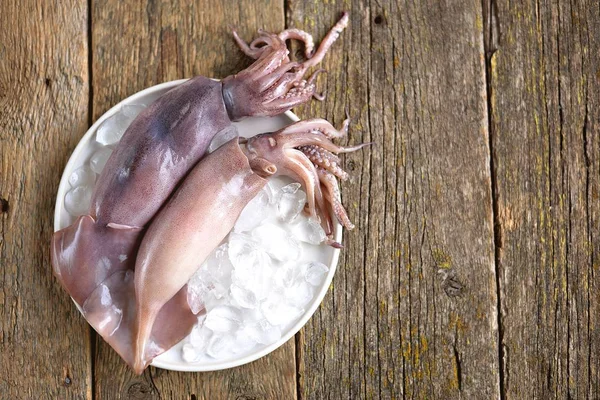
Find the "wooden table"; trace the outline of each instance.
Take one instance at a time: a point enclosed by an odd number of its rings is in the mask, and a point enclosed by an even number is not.
[[[198,1],[65,1],[2,0],[0,12],[0,398],[329,399],[387,398],[500,399],[600,398],[600,8],[597,1],[412,0],[380,1]],[[269,356],[241,368],[211,373],[180,373],[150,368],[141,376],[134,376],[116,354],[93,333],[51,273],[49,252],[53,210],[59,179],[72,150],[91,123],[118,101],[150,85],[199,74],[220,78],[240,70],[251,62],[235,46],[226,25],[237,25],[243,38],[250,39],[260,27],[277,32],[285,27],[303,28],[321,38],[345,8],[351,12],[351,24],[323,63],[330,73],[318,81],[329,97],[295,110],[303,117],[323,117],[339,125],[348,110],[353,119],[348,143],[374,141],[370,149],[344,157],[354,180],[343,184],[343,199],[358,229],[346,235],[338,272],[322,305],[300,334]]]

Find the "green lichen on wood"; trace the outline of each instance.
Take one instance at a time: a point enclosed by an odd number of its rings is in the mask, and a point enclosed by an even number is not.
[[[436,248],[432,250],[432,256],[436,265],[436,267],[444,269],[448,269],[452,268],[452,258],[442,250],[437,248]]]

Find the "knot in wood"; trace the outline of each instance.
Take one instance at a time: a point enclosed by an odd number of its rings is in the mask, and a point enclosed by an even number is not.
[[[457,276],[456,271],[453,269],[445,270],[447,269],[439,269],[437,274],[440,274],[442,278],[442,282],[441,286],[447,296],[452,298],[460,296],[463,292],[464,286],[460,281]]]
[[[136,382],[132,384],[127,388],[127,398],[132,399],[144,399],[153,398],[152,394],[156,394],[153,388],[150,384],[143,382]]]
[[[241,395],[237,397],[236,396],[236,400],[260,400],[260,397],[255,396],[251,395]]]

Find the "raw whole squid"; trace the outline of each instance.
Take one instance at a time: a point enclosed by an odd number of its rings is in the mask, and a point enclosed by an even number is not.
[[[186,336],[196,319],[187,306],[185,282],[161,302],[153,302],[151,322],[142,324],[138,313],[129,312],[141,304],[130,294],[138,281],[148,282],[153,279],[133,271],[141,266],[135,257],[148,224],[191,168],[203,157],[212,138],[218,133],[232,128],[231,123],[248,116],[267,116],[279,114],[316,96],[314,80],[320,69],[307,79],[302,79],[309,68],[319,63],[349,21],[345,13],[313,53],[313,38],[305,32],[294,29],[286,30],[277,35],[261,31],[259,37],[249,44],[242,41],[234,31],[234,37],[244,52],[256,60],[250,67],[219,82],[202,77],[193,78],[164,95],[140,114],[127,130],[99,178],[93,196],[89,215],[81,216],[70,226],[54,234],[52,246],[52,262],[55,273],[65,288],[83,309],[87,319],[137,371],[150,360]],[[309,187],[323,183],[324,189],[308,193],[311,214],[324,216],[327,207],[334,207],[342,221],[348,221],[340,205],[334,178],[322,168],[337,163],[336,155],[315,148],[316,142],[297,142],[298,150],[286,149],[306,155],[301,161],[295,152],[289,159],[273,160],[271,164],[280,171],[286,171]],[[290,61],[285,42],[288,38],[304,41],[306,61],[299,63]],[[318,128],[324,121],[311,121],[316,130],[312,135],[322,135],[318,130],[333,132],[331,127]],[[331,238],[331,221],[325,216],[321,222]],[[135,339],[124,327],[135,326],[141,327]],[[252,170],[262,167],[253,159],[248,162]],[[136,361],[130,356],[134,347],[140,355]],[[339,168],[330,168],[335,175],[344,175]],[[206,193],[204,189],[195,195],[200,198]],[[153,320],[161,320],[160,324],[153,325]],[[253,173],[262,179],[264,173]]]
[[[143,238],[136,260],[135,271],[119,272],[99,286],[83,305],[84,314],[94,327],[139,374],[155,356],[175,343],[170,343],[164,338],[177,338],[177,334],[166,335],[153,329],[158,318],[163,325],[166,306],[173,312],[178,312],[173,303],[182,303],[179,293],[204,259],[214,250],[230,231],[245,205],[261,190],[271,176],[284,175],[292,177],[302,183],[307,194],[308,212],[325,221],[325,226],[332,226],[331,212],[348,228],[352,226],[339,199],[339,191],[335,175],[346,177],[346,173],[339,167],[336,153],[354,151],[364,146],[340,147],[329,140],[344,135],[348,123],[338,132],[325,120],[309,120],[299,122],[275,133],[263,134],[247,139],[233,139],[198,163],[153,220]],[[178,331],[178,324],[168,326],[173,332]]]

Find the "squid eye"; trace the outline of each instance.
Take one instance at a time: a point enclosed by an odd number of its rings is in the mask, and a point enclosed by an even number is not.
[[[272,147],[276,147],[277,143],[277,142],[273,137],[269,137],[268,140],[270,146]]]

